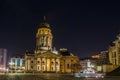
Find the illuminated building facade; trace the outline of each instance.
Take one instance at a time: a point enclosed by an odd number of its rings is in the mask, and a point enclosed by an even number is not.
[[[105,51],[102,51],[99,54],[91,56],[91,58],[93,58],[96,61],[96,69],[98,72],[108,72],[108,70],[109,68],[107,68],[112,66],[109,66],[109,55],[108,55],[108,51],[106,50]],[[108,67],[107,67],[108,66]]]
[[[59,52],[60,56],[61,54],[60,64],[60,68],[61,70],[60,71],[64,73],[67,72],[79,72],[80,71],[79,67],[80,65],[79,64],[79,60],[77,56],[75,56],[65,48],[61,48]]]
[[[109,60],[111,64],[120,66],[120,34],[116,37],[118,38],[114,41],[113,42],[114,45],[110,46],[108,50],[109,54]]]
[[[9,71],[12,72],[24,72],[25,68],[24,65],[25,67],[24,60],[24,55],[18,54],[13,54],[11,58],[10,57],[9,67]]]
[[[99,59],[100,65],[110,64],[109,63],[109,57],[107,49],[106,51],[101,51],[99,55]]]
[[[52,33],[50,27],[50,26],[45,20],[46,20],[44,16],[44,23],[43,21],[39,26],[36,36],[36,48],[35,52],[36,54],[43,53],[47,51],[52,49],[52,37],[53,39]]]
[[[53,37],[50,25],[47,23],[45,18],[44,16],[44,21],[40,24],[38,30],[36,34],[36,48],[34,52],[28,52],[28,50],[25,54],[25,71],[27,72],[31,72],[35,71],[40,72],[58,72],[69,73],[77,71],[76,67],[77,69],[76,63],[77,65],[79,60],[77,56],[75,56],[69,52],[69,54],[68,52],[66,56],[66,53],[64,54],[63,55],[64,51],[62,53],[61,50],[59,52],[54,49],[52,49],[52,41]]]
[[[6,49],[1,48],[0,51],[0,72],[5,72],[6,70],[6,63],[7,51]]]

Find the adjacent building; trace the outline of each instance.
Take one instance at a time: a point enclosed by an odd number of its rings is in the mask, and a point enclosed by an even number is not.
[[[99,55],[99,62],[102,68],[102,72],[110,72],[114,70],[120,66],[120,33],[117,37],[118,38],[114,41],[113,41],[112,45],[111,45],[107,48],[109,49],[105,51],[101,51]]]
[[[109,54],[109,60],[112,65],[120,66],[120,33],[117,37],[117,38],[114,42],[113,40],[113,45],[109,46],[108,50]]]
[[[13,54],[11,58],[10,57],[9,66],[9,72],[24,72],[25,68],[24,65],[25,67],[24,60],[24,55],[20,54]]]
[[[60,64],[60,68],[61,70],[59,71],[64,73],[67,72],[72,72],[72,73],[76,72],[80,72],[80,70],[79,66],[80,66],[78,57],[73,55],[73,53],[72,53],[65,48],[61,48],[59,51],[60,56],[61,54]]]
[[[44,21],[41,23],[40,24],[38,30],[36,34],[36,49],[32,52],[26,51],[25,56],[25,71],[28,72],[57,72],[66,73],[77,72],[77,65],[79,61],[79,58],[78,57],[74,55],[66,49],[62,49],[59,51],[54,50],[56,49],[51,49],[53,48],[52,44],[53,38],[53,36],[50,25],[46,22],[45,18],[44,16]]]
[[[109,55],[107,50],[105,51],[101,51],[99,55],[99,61],[101,65],[109,64]]]

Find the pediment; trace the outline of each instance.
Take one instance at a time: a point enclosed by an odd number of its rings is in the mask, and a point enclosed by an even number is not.
[[[60,55],[50,52],[52,51],[49,51],[45,52],[37,56],[38,57],[60,57]]]

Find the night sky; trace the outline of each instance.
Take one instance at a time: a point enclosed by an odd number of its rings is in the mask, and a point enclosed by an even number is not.
[[[43,16],[47,16],[47,21],[50,25],[52,30],[53,36],[53,45],[58,51],[60,47],[61,48],[66,48],[73,53],[77,55],[79,55],[79,57],[91,56],[91,55],[99,53],[101,51],[106,50],[111,43],[116,39],[116,37],[120,32],[120,3],[118,2],[107,0],[109,1],[98,2],[94,1],[90,2],[92,0],[85,0],[81,1],[77,0],[78,1],[72,0],[74,1],[68,0],[69,1],[62,0],[58,1],[58,0],[11,0],[0,0],[0,48],[6,48],[8,51],[8,55],[10,55],[16,53],[24,54],[26,49],[30,51],[34,50],[36,46],[35,41],[36,43],[36,38],[35,38],[39,23],[43,21]]]

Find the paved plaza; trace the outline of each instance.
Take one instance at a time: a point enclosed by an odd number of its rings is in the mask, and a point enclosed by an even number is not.
[[[2,75],[4,74],[0,75],[0,80],[120,80],[120,77],[114,77],[116,76],[112,77],[98,78],[76,78],[71,74],[65,74],[51,73],[47,73],[35,74],[31,73],[27,74],[23,73],[12,73],[14,74],[10,73],[12,74],[8,74]]]

